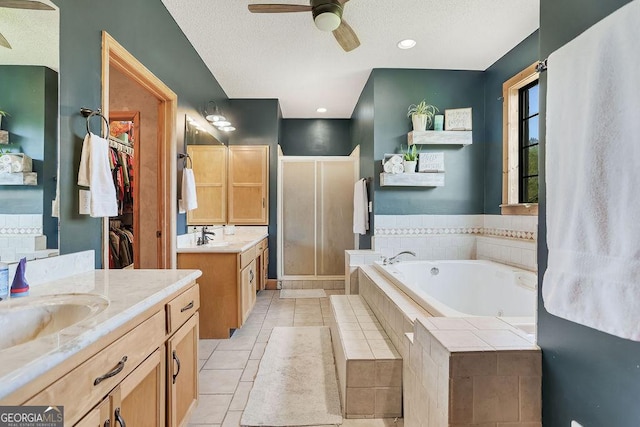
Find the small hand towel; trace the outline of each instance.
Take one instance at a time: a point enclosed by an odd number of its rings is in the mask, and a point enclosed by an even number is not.
[[[87,186],[89,187],[91,197],[90,204],[90,215],[93,217],[102,217],[117,216],[118,212],[115,187],[110,167],[109,158],[109,144],[107,140],[93,134],[89,133],[84,138],[78,177],[78,185]]]
[[[354,202],[353,225],[353,233],[362,235],[366,234],[369,228],[368,215],[368,199],[366,183],[366,179],[361,179],[354,184]]]
[[[546,181],[548,266],[543,279],[542,292],[545,308],[554,315],[624,338],[640,341],[640,226],[638,219],[640,178],[637,167],[640,163],[640,121],[637,117],[640,106],[640,80],[637,73],[640,68],[640,51],[637,46],[640,35],[640,0],[635,0],[613,13],[549,56],[547,76],[546,149]]]
[[[194,210],[198,207],[197,198],[195,179],[192,169],[188,168],[184,168],[182,174],[182,187],[181,193],[182,195],[181,206],[184,211]]]

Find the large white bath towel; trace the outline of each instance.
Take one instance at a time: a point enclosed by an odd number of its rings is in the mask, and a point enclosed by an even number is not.
[[[91,133],[87,133],[83,142],[78,178],[78,185],[89,187],[90,193],[90,215],[93,217],[102,217],[117,216],[118,214],[115,186],[111,172],[109,160],[109,142],[105,139]]]
[[[548,59],[548,76],[546,128],[546,172],[548,267],[544,275],[542,291],[545,307],[550,313],[620,337],[640,341],[640,198],[638,194],[640,187],[640,81],[638,73],[640,69],[640,24],[640,0],[635,0],[607,17],[555,52]]]
[[[182,183],[181,192],[182,196],[181,203],[181,208],[185,211],[195,210],[198,206],[197,199],[196,186],[194,174],[192,169],[185,167],[182,172]]]
[[[362,235],[366,234],[369,228],[368,207],[368,199],[366,181],[365,179],[361,179],[354,184],[354,201],[353,224],[353,233]]]

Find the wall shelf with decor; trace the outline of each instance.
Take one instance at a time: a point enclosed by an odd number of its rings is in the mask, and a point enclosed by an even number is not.
[[[407,140],[409,146],[416,144],[419,145],[425,145],[429,144],[436,145],[460,145],[464,146],[472,144],[472,131],[413,131],[408,133]]]
[[[403,173],[399,174],[385,173],[384,172],[380,174],[380,186],[402,186],[425,187],[442,187],[445,183],[445,173]]]
[[[37,172],[18,172],[16,173],[0,173],[0,185],[28,185],[33,186],[37,185]]]

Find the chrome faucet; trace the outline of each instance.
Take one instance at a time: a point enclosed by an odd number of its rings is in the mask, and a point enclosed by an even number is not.
[[[397,254],[389,258],[385,257],[383,259],[383,265],[387,265],[392,264],[399,262],[398,256],[405,254],[413,255],[412,256],[416,257],[415,253],[411,251],[402,251]]]
[[[201,232],[201,237],[198,237],[197,241],[197,245],[204,245],[208,243],[209,239],[208,235],[210,235],[215,236],[215,232],[211,231],[207,231],[207,227],[203,225]]]

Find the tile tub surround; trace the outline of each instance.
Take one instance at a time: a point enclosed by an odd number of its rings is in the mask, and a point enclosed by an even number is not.
[[[494,407],[509,404],[506,414],[499,413],[496,421],[487,421],[486,425],[496,427],[518,426],[527,427],[539,426],[540,409],[540,349],[529,341],[526,334],[497,318],[485,317],[467,318],[433,318],[409,297],[386,280],[372,266],[363,266],[359,268],[360,292],[403,357],[404,417],[408,426],[467,426],[478,425],[477,421],[468,421],[470,409],[472,420],[491,419],[497,415]],[[502,370],[476,363],[479,359],[477,354],[488,355],[502,361]],[[460,360],[477,367],[471,374],[456,370],[455,365]],[[502,401],[502,387],[512,391],[515,383],[516,404],[513,400]],[[511,363],[518,365],[514,375],[504,367]],[[513,416],[517,408],[518,418]],[[516,424],[500,424],[508,421]],[[406,337],[412,334],[413,341]]]
[[[537,229],[537,216],[483,215],[376,215],[375,220],[375,234],[372,241],[375,250],[388,257],[402,250],[410,250],[416,253],[418,259],[488,259],[534,271],[537,269],[536,251]]]
[[[46,250],[47,246],[47,238],[43,234],[43,219],[42,214],[0,214],[0,261],[7,262],[16,262],[21,258],[33,259],[46,256],[41,251]]]
[[[100,295],[109,301],[109,305],[101,312],[56,333],[16,346],[5,349],[0,351],[0,400],[6,404],[12,403],[9,396],[17,390],[61,363],[65,362],[113,331],[183,289],[201,275],[200,270],[94,270],[63,278],[32,287],[28,298],[43,297],[56,294],[83,293]]]
[[[375,316],[362,297],[358,295],[334,295],[330,297],[332,343],[335,357],[343,414],[344,418],[390,418],[402,416],[402,358],[390,341]]]
[[[27,261],[26,275],[28,283],[31,287],[36,286],[82,273],[90,272],[95,269],[95,258],[93,250],[84,251],[52,257]],[[17,263],[9,264],[9,277],[11,283],[15,274]]]
[[[42,214],[0,214],[0,235],[42,235],[43,229],[43,221]]]
[[[370,250],[347,250],[345,253],[345,294],[358,294],[358,275],[357,270],[360,265],[368,265],[372,264],[376,261],[380,260],[383,256],[381,253]]]
[[[434,318],[439,320],[438,324],[423,320],[416,321],[414,333],[406,336],[410,354],[409,362],[404,364],[404,415],[406,425],[446,426],[469,427],[480,425],[499,427],[530,427],[541,426],[541,351],[527,344],[518,347],[519,340],[506,336],[505,332],[517,333],[508,329],[509,325],[487,322],[481,318],[468,319]],[[479,334],[486,343],[511,344],[513,349],[499,351],[500,345],[491,350],[474,350]],[[459,346],[449,346],[452,342]]]

